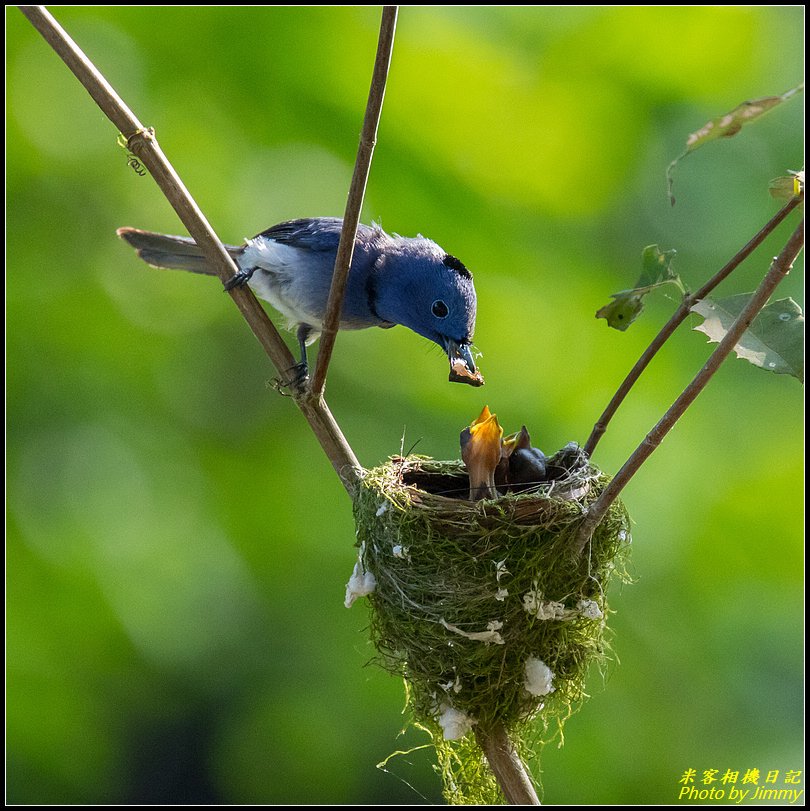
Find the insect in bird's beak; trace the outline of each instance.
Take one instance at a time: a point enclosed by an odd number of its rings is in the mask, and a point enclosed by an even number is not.
[[[468,343],[459,343],[452,339],[447,339],[446,343],[447,353],[451,368],[449,378],[450,382],[461,382],[477,387],[484,385],[484,379],[477,369]]]

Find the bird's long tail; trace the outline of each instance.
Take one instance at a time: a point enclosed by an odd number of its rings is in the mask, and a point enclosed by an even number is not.
[[[208,275],[216,275],[214,270],[208,265],[199,246],[189,237],[167,235],[125,227],[117,230],[118,235],[135,249],[138,256],[150,265],[157,268],[178,269]],[[225,245],[226,249],[234,259],[240,254],[242,247]]]

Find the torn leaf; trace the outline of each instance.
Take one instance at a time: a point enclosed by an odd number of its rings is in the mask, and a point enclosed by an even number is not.
[[[622,291],[612,295],[613,301],[605,305],[596,312],[596,318],[603,318],[607,320],[609,326],[620,331],[625,331],[640,313],[643,309],[642,296],[635,294],[631,291]]]
[[[804,358],[803,346],[804,338],[804,317],[800,306],[790,298],[785,298],[770,303],[763,308],[742,336],[735,348],[738,357],[746,359],[754,365],[777,374],[789,374],[803,382]],[[711,343],[721,341],[734,321],[750,299],[752,294],[740,294],[715,301],[707,298],[697,302],[690,310],[704,317],[704,322],[693,329],[707,334]]]
[[[642,272],[634,287],[612,295],[613,301],[596,311],[596,318],[605,318],[609,326],[624,332],[643,310],[643,296],[669,283],[675,284],[682,293],[686,290],[679,276],[671,267],[676,253],[674,249],[663,251],[655,244],[645,247],[642,254]]]
[[[789,200],[802,194],[804,190],[804,170],[796,171],[788,170],[788,174],[774,179],[769,182],[769,191],[772,197],[779,199]]]
[[[674,168],[685,157],[703,145],[719,138],[725,138],[734,136],[741,130],[744,125],[761,117],[775,107],[803,91],[803,83],[778,96],[770,96],[743,102],[732,110],[709,121],[702,127],[688,136],[685,151],[671,162],[667,170],[667,178],[669,195],[671,204],[675,205],[675,199],[672,193]]]

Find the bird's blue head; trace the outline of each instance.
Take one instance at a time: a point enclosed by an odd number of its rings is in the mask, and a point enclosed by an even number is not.
[[[375,311],[379,317],[388,322],[405,326],[442,347],[447,354],[451,365],[451,380],[478,385],[483,385],[483,379],[477,371],[470,348],[474,335],[476,312],[476,295],[471,272],[458,260],[429,239],[394,237],[381,253],[372,274]]]

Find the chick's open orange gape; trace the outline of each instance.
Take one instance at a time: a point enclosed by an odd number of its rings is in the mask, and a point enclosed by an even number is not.
[[[502,443],[503,431],[495,415],[490,413],[488,406],[484,406],[480,415],[472,424],[461,432],[460,440],[462,457],[469,473],[470,481],[470,500],[485,498],[497,498],[495,479],[495,473],[502,460]]]
[[[502,429],[495,415],[490,412],[489,407],[485,405],[480,415],[472,424],[461,432],[460,439],[462,459],[469,473],[470,485],[469,497],[471,501],[482,499],[494,499],[508,492],[523,492],[548,480],[549,471],[545,454],[539,449],[532,446],[529,433],[525,425],[519,431],[504,438]]]

